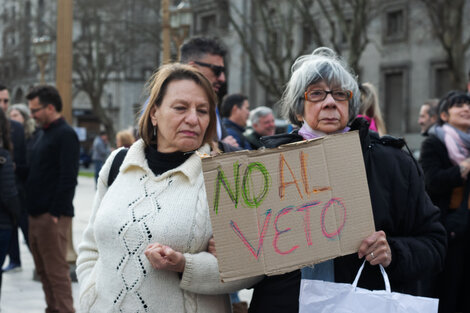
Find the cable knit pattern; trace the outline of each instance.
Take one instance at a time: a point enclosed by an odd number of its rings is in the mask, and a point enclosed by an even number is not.
[[[109,190],[106,185],[108,173],[113,159],[118,151],[114,151],[101,170],[91,217],[80,244],[77,270],[80,286],[80,303],[82,312],[230,312],[230,303],[227,293],[250,286],[261,278],[254,278],[221,284],[216,259],[205,251],[212,233],[202,171],[200,157],[195,154],[180,166],[156,177],[148,166],[144,152],[145,144],[141,139],[130,148],[120,169],[120,173]],[[146,247],[152,242],[159,242],[185,254],[186,265],[181,277],[176,272],[157,270],[153,269],[144,254]],[[200,153],[210,153],[207,145],[200,149]]]

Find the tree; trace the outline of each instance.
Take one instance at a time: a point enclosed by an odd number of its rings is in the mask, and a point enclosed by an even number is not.
[[[316,0],[297,0],[290,2],[283,0],[262,0],[251,2],[252,8],[252,17],[243,15],[233,4],[229,18],[250,61],[251,68],[257,80],[266,90],[270,94],[278,98],[282,95],[282,87],[287,81],[290,75],[289,70],[291,64],[298,56],[311,52],[312,47],[331,46],[339,55],[347,51],[347,61],[354,71],[359,72],[359,62],[363,52],[369,42],[367,30],[377,8],[377,0],[330,0],[326,1]],[[303,32],[303,36],[299,36],[299,27]]]
[[[155,35],[159,28],[158,26],[152,33],[153,37],[148,35],[149,24],[145,24],[149,19],[145,9],[137,6],[133,0],[81,0],[76,2],[74,19],[78,27],[77,31],[78,35],[74,41],[74,77],[73,81],[76,92],[84,92],[89,98],[93,112],[104,126],[111,141],[115,136],[114,123],[102,103],[106,84],[113,80],[120,80],[134,70],[136,53],[141,45],[159,46],[159,38]],[[155,67],[159,58],[155,58]],[[156,0],[145,0],[147,1],[160,2]],[[156,12],[151,9],[149,14]]]
[[[450,74],[452,89],[465,89],[466,80],[465,65],[465,55],[469,48],[470,44],[470,35],[466,32],[463,24],[466,17],[464,13],[465,0],[418,0],[425,6],[427,14],[430,20],[434,36],[436,37],[446,54],[446,61]]]

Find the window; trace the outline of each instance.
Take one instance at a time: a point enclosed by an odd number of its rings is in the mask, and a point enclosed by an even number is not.
[[[387,12],[387,20],[386,33],[387,37],[396,37],[403,33],[404,29],[404,21],[403,12],[404,11],[401,10],[397,11]]]
[[[434,89],[434,97],[436,98],[440,98],[444,96],[448,91],[452,90],[451,84],[450,73],[449,69],[445,68],[436,68],[434,72],[434,80],[435,84]]]
[[[450,76],[451,74],[445,61],[441,59],[439,60],[431,60],[430,65],[430,80],[429,89],[430,87],[429,97],[441,98],[449,91],[453,89]]]
[[[382,21],[382,27],[383,43],[390,43],[404,41],[407,39],[407,34],[408,30],[407,23],[407,10],[405,4],[398,4],[385,9]]]
[[[216,18],[215,14],[211,14],[213,15],[209,15],[201,17],[201,20],[200,29],[202,33],[209,33],[214,31],[215,29],[216,31]]]
[[[384,105],[385,121],[388,133],[397,136],[402,136],[406,133],[411,131],[416,123],[410,119],[409,112],[409,108],[410,104],[408,95],[411,88],[409,80],[409,66],[405,65],[395,66],[382,68],[382,88],[383,92],[378,92],[382,96],[380,100]]]

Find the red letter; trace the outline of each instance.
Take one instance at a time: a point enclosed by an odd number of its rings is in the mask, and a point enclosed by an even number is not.
[[[297,245],[293,247],[289,250],[284,252],[279,250],[277,246],[277,242],[281,234],[287,232],[291,230],[291,228],[286,228],[285,230],[279,231],[277,227],[277,223],[279,218],[284,215],[290,212],[290,211],[294,208],[290,206],[290,207],[283,208],[278,214],[275,219],[274,223],[275,231],[276,231],[275,236],[273,241],[273,245],[276,252],[282,255],[286,255],[292,252],[300,246]]]
[[[304,219],[304,228],[306,236],[308,246],[312,245],[311,233],[310,228],[310,208],[311,208],[321,203],[320,201],[313,201],[315,202],[307,203],[297,208],[297,211],[300,211],[305,212]]]
[[[262,249],[264,239],[272,212],[272,210],[268,209],[265,214],[266,215],[262,230],[261,229],[261,233],[262,234],[258,233],[258,249],[255,251],[254,247],[252,245],[246,238],[242,233],[238,226],[234,221],[230,220],[230,225],[232,229],[242,241],[251,253],[255,258],[257,261]],[[258,230],[259,228],[259,223],[258,225]]]

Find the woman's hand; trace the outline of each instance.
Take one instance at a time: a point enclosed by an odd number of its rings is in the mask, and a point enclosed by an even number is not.
[[[179,272],[183,272],[185,267],[185,258],[183,254],[174,250],[168,246],[162,245],[158,243],[153,243],[148,246],[144,253],[149,261],[153,268],[161,270],[165,270]]]
[[[366,260],[372,265],[376,265],[381,264],[385,268],[389,266],[392,259],[391,250],[386,238],[385,232],[381,231],[377,231],[372,234],[363,240],[359,248],[358,254],[359,258],[366,256]]]
[[[469,160],[468,158],[463,161],[459,163],[460,171],[462,179],[466,180],[468,175],[470,171],[470,158]]]
[[[217,257],[216,252],[215,244],[215,240],[211,237],[208,243],[208,246],[207,251],[213,255],[215,256],[213,257]]]

